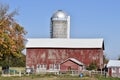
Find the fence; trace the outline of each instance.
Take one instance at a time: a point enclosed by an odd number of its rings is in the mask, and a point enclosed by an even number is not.
[[[19,72],[15,70],[10,70],[12,69],[8,70],[2,70],[2,76],[22,76],[22,72],[20,70]]]
[[[27,73],[24,71],[25,72],[22,71],[10,70],[6,71],[8,72],[2,71],[2,76],[22,76],[22,74],[28,74],[26,75],[33,74],[48,74],[61,75],[61,76],[64,75],[79,76],[81,75],[79,74],[83,74],[83,76],[89,76],[90,77],[98,75],[105,75],[105,71],[90,71],[86,70],[82,71],[74,70],[69,70],[55,71],[48,71],[50,70],[41,71],[38,73],[36,73],[34,69],[33,73]]]
[[[48,70],[44,70],[42,71],[38,71],[40,72],[36,74],[48,74],[46,73],[50,74],[48,73],[52,74],[50,73],[60,75],[65,74],[69,75],[68,74],[73,76],[77,76],[81,74],[81,72],[84,76],[88,76],[101,75],[105,75],[106,74],[105,71],[94,71],[96,70],[90,71],[86,70],[82,71],[76,70],[59,70],[61,71],[55,70],[52,71]],[[36,75],[35,69],[34,72]]]

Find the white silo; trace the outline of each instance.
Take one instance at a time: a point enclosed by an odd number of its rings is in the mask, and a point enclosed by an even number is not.
[[[51,33],[51,38],[69,38],[70,36],[70,16],[68,16],[68,14],[61,10],[56,11],[52,16],[51,19],[51,30],[50,35]]]

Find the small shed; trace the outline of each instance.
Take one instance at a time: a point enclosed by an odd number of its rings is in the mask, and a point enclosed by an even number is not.
[[[120,79],[120,60],[110,60],[107,65],[108,71],[109,76],[114,77],[119,77]]]
[[[76,59],[74,58],[69,58],[67,59],[60,64],[60,69],[63,70],[77,70],[82,71],[84,67],[84,64]]]

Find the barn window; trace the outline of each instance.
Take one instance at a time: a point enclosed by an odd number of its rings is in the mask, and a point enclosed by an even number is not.
[[[49,67],[49,69],[53,69],[53,64],[50,64]]]
[[[116,68],[112,68],[112,73],[116,73]]]
[[[43,64],[41,64],[41,68],[43,68]]]
[[[54,69],[59,69],[59,64],[54,64]]]
[[[36,67],[42,69],[46,69],[46,64],[40,64]]]
[[[40,65],[37,65],[37,68],[40,68]]]
[[[60,68],[59,64],[50,64],[49,66],[49,70],[50,69],[58,70]]]
[[[44,68],[47,68],[47,66],[48,65],[44,64]]]
[[[46,64],[41,64],[41,68],[45,69],[46,68]]]

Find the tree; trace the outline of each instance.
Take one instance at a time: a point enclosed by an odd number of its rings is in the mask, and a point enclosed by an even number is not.
[[[85,69],[90,70],[96,70],[97,67],[95,63],[92,63]]]
[[[15,21],[14,16],[18,14],[16,10],[12,11],[14,12],[8,13],[9,9],[9,6],[7,5],[0,4],[0,60],[4,60],[7,64],[8,62],[9,64],[10,58],[15,57],[19,57],[23,56],[21,55],[23,50],[25,47],[24,42],[25,44],[25,40],[24,36],[26,33],[26,32],[22,26],[21,26]]]
[[[109,60],[106,56],[107,55],[103,55],[103,63],[106,64],[107,64]]]
[[[25,67],[25,62],[26,56],[23,54],[21,54],[21,57],[16,57],[10,56],[9,61],[9,66],[14,67]],[[0,66],[4,66],[8,65],[6,60],[0,60]]]

